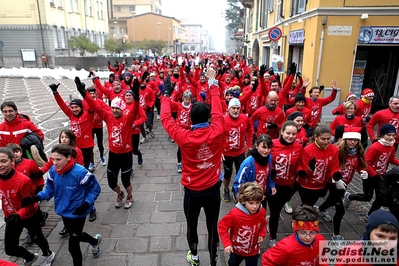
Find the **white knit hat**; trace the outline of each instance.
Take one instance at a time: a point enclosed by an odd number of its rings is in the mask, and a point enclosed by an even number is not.
[[[229,102],[228,109],[229,109],[234,106],[239,106],[237,107],[241,108],[241,104],[239,100],[240,99],[234,98],[232,98]]]

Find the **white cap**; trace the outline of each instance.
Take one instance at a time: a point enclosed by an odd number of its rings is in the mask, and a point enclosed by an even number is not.
[[[229,102],[228,109],[229,109],[234,106],[239,106],[237,107],[241,108],[241,104],[239,100],[240,99],[234,98],[232,98]]]

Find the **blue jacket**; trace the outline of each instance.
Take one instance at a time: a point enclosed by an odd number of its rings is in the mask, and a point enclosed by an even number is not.
[[[54,166],[52,166],[48,173],[49,173],[46,184],[45,189],[38,193],[39,199],[48,201],[54,196],[55,213],[66,218],[85,218],[90,212],[91,208],[89,208],[84,215],[74,215],[73,212],[86,201],[92,206],[102,190],[95,176],[85,168],[79,164],[75,164],[71,170],[61,175],[56,172]]]
[[[233,191],[237,198],[237,196],[238,190],[241,184],[248,182],[254,182],[256,177],[256,170],[254,158],[253,156],[250,156],[244,160],[241,164],[239,171],[237,173],[234,183],[233,187]],[[271,193],[271,188],[275,188],[275,183],[272,179],[271,177],[272,161],[272,156],[270,153],[269,158],[269,170],[270,168],[269,174],[267,179],[266,194],[266,195],[270,195]]]

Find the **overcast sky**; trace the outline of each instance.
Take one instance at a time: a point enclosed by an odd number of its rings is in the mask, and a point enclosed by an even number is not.
[[[208,30],[209,34],[215,38],[215,45],[216,50],[224,50],[225,44],[225,27],[226,23],[224,19],[224,14],[227,7],[226,0],[162,0],[162,14],[168,16],[174,17],[178,19],[189,18],[190,22],[202,24],[203,28]]]

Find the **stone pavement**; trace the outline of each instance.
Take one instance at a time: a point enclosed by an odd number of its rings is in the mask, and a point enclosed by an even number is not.
[[[102,244],[103,252],[99,258],[94,259],[89,249],[88,244],[82,243],[81,248],[84,253],[84,265],[110,265],[121,266],[126,265],[133,266],[138,265],[187,266],[186,255],[188,248],[186,237],[186,225],[182,201],[182,188],[180,184],[180,175],[176,171],[176,144],[169,142],[168,138],[159,121],[155,119],[154,126],[155,137],[139,147],[143,153],[144,163],[141,167],[137,165],[137,157],[134,158],[134,173],[132,177],[134,204],[130,210],[116,209],[113,204],[117,195],[107,186],[106,167],[99,164],[98,151],[95,147],[95,162],[97,167],[94,173],[101,184],[102,191],[96,202],[97,218],[94,222],[86,222],[85,231],[93,235],[100,233],[103,238]],[[18,79],[12,79],[13,88],[18,83],[23,88],[27,88],[28,99],[15,99],[20,111],[24,109],[25,113],[37,114],[36,110],[32,110],[27,105],[25,109],[19,101],[28,102],[30,106],[48,108],[48,113],[39,112],[42,118],[46,118],[58,109],[53,98],[46,85],[57,81],[52,80]],[[68,249],[68,237],[61,237],[58,233],[63,227],[62,222],[53,210],[53,201],[40,203],[42,209],[49,212],[49,217],[43,229],[52,250],[57,254],[52,266],[73,265]],[[347,239],[359,239],[365,227],[365,215],[368,205],[353,202],[345,215],[341,229],[341,234]],[[68,119],[60,112],[54,114],[55,120],[40,123],[41,128],[45,128],[47,141],[46,148],[50,149],[52,144],[57,142],[59,129]],[[209,258],[207,250],[207,233],[204,215],[202,211],[198,228],[200,242],[199,247],[200,260],[202,265],[209,265]],[[280,220],[278,240],[292,233],[290,215],[282,211]],[[4,225],[0,230],[0,258],[17,262],[22,265],[22,259],[7,256],[4,252]],[[73,81],[69,80],[60,80],[62,84],[61,93],[66,99],[68,92],[76,97]],[[0,96],[3,89],[3,99],[9,99],[7,90],[10,79],[0,78]],[[349,192],[362,191],[360,176],[356,176],[354,180],[348,187]],[[332,234],[332,223],[322,222],[321,227],[321,232],[328,240]],[[224,215],[234,206],[233,202],[221,203],[220,218]],[[218,265],[227,265],[227,258],[220,244],[219,260]],[[293,207],[298,206],[300,202],[297,193],[291,202]],[[35,103],[36,98],[28,93],[39,93],[38,97],[45,103],[39,104]],[[269,242],[265,240],[261,246],[262,254],[267,248]],[[38,252],[37,245],[27,247],[32,251]],[[25,230],[21,238],[21,244],[26,236]],[[332,208],[328,211],[333,214]],[[30,87],[35,87],[33,92]],[[38,117],[34,115],[33,120]]]

